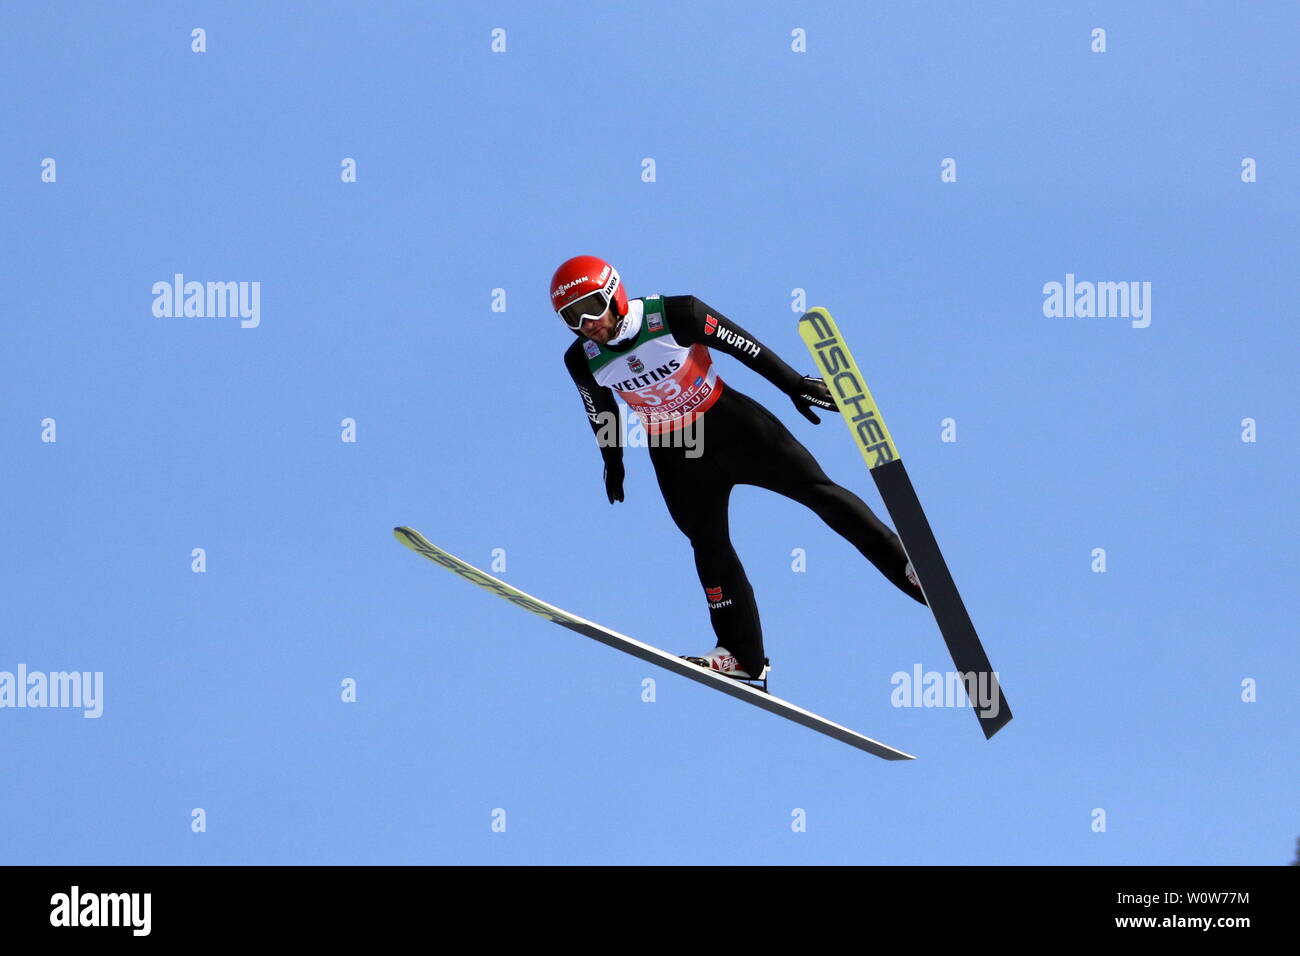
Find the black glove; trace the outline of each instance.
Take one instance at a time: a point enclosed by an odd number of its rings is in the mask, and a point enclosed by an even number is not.
[[[820,378],[804,376],[797,390],[789,396],[798,411],[815,424],[820,424],[820,419],[811,409],[815,407],[831,411],[838,411],[838,407],[824,381]]]
[[[604,478],[607,497],[610,504],[624,500],[624,486],[625,469],[621,462],[606,464],[604,472]]]

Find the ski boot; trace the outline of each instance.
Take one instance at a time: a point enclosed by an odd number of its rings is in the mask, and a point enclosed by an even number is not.
[[[681,655],[682,659],[706,668],[716,673],[733,679],[767,693],[767,680],[770,669],[770,661],[765,657],[762,671],[755,677],[741,667],[737,659],[726,649],[719,646],[704,656],[691,656]]]

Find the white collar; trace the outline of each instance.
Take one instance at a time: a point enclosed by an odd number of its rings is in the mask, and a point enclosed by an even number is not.
[[[639,300],[632,300],[629,304],[628,312],[616,328],[615,335],[605,344],[610,345],[618,345],[635,338],[640,332],[644,308],[644,303]]]

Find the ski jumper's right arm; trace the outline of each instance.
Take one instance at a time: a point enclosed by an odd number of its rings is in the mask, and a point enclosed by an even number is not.
[[[582,400],[589,423],[596,438],[605,467],[604,474],[607,496],[610,503],[623,500],[624,466],[622,460],[622,448],[619,443],[619,412],[612,390],[597,383],[589,368],[582,345],[583,339],[578,339],[564,352],[564,361]]]

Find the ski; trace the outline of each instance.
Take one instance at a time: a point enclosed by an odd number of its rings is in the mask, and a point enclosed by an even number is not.
[[[968,690],[968,695],[987,740],[1013,718],[982,644],[962,600],[900,456],[863,375],[828,310],[816,307],[799,318],[799,334],[813,357],[866,464],[886,506],[955,665]]]
[[[913,756],[867,737],[748,684],[718,674],[662,650],[579,617],[527,594],[434,545],[418,532],[408,527],[396,527],[393,532],[398,541],[413,551],[489,592],[505,599],[518,607],[599,642],[749,703],[861,750],[887,760],[912,760]]]

